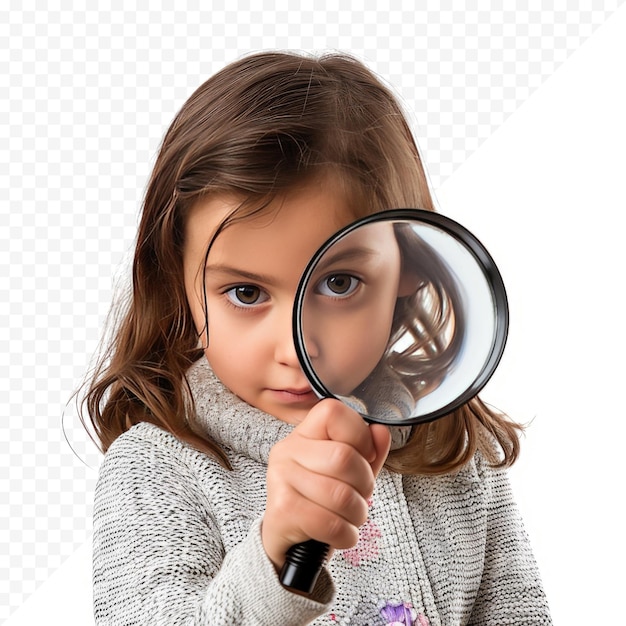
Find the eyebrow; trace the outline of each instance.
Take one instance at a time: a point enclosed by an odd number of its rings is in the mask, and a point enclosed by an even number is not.
[[[327,250],[321,258],[322,262],[317,269],[323,269],[340,262],[365,260],[369,258],[377,256],[379,254],[379,250],[361,246],[350,248],[345,250],[341,250],[333,254],[329,255]]]
[[[249,271],[224,264],[205,265],[205,274],[212,273],[217,273],[227,275],[237,279],[244,279],[253,282],[267,284],[273,286],[275,286],[277,282],[274,278],[270,276]]]
[[[234,279],[241,279],[248,280],[255,283],[261,283],[273,286],[277,285],[277,280],[271,276],[257,273],[225,264],[207,264],[205,267],[205,275],[211,273],[217,273],[230,276]],[[325,252],[322,258],[323,262],[315,268],[316,270],[323,271],[330,266],[342,262],[360,260],[376,256],[380,251],[365,247],[355,247],[344,250],[341,250],[327,257]]]

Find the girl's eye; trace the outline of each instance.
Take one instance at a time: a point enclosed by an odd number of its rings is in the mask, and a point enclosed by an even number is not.
[[[240,285],[227,290],[225,294],[232,304],[239,307],[250,307],[261,304],[268,299],[268,295],[259,288],[253,285]]]
[[[359,286],[362,282],[357,278],[347,274],[334,274],[326,277],[318,283],[317,292],[322,295],[336,298],[339,297],[346,297],[352,294]]]

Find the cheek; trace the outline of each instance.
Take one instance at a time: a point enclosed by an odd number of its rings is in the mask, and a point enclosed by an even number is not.
[[[389,339],[394,307],[390,304],[383,306],[378,303],[347,316],[342,321],[327,325],[321,332],[316,343],[317,358],[313,359],[313,366],[320,378],[332,392],[338,395],[348,395],[365,379],[370,375],[384,354]]]
[[[251,372],[254,372],[254,364],[252,360],[252,356],[242,351],[242,346],[237,340],[237,336],[233,336],[226,328],[220,332],[212,332],[209,326],[209,344],[205,351],[206,357],[214,373],[229,390],[241,397],[245,397],[245,392],[251,376]]]
[[[335,358],[343,367],[347,371],[352,370],[369,374],[374,368],[384,353],[390,335],[391,319],[386,311],[377,310],[368,312],[352,319],[346,326],[340,337],[336,337],[333,343]]]
[[[249,342],[243,329],[237,327],[228,316],[223,313],[219,307],[213,306],[209,300],[208,307],[208,343],[207,356],[216,361],[226,362],[237,359],[237,355],[241,356],[244,352],[244,345]]]
[[[263,369],[260,364],[264,357],[266,351],[264,347],[264,336],[255,324],[234,318],[228,311],[218,306],[212,306],[209,301],[209,335],[208,348],[204,351],[216,375],[230,388],[234,391],[234,387],[239,383],[245,384],[247,380]]]

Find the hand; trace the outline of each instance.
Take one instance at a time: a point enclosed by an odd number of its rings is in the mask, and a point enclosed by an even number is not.
[[[273,447],[270,454],[267,473],[267,503],[262,526],[262,540],[266,552],[278,570],[283,566],[286,551],[293,545],[313,538],[338,549],[353,547],[358,540],[358,528],[366,521],[368,513],[367,503],[373,492],[376,477],[383,465],[390,448],[390,435],[386,425],[368,425],[359,414],[337,400],[327,399],[318,403],[292,433]]]

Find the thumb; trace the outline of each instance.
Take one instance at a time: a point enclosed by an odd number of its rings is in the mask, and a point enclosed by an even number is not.
[[[376,452],[376,456],[374,460],[370,465],[376,477],[384,465],[389,452],[391,443],[391,435],[388,427],[381,424],[371,424],[370,427],[372,441]]]

